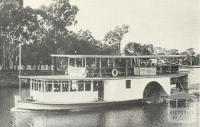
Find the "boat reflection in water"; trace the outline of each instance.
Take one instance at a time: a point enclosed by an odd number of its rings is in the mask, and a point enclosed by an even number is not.
[[[176,123],[191,123],[198,122],[197,111],[198,113],[199,108],[196,102],[197,102],[197,97],[193,95],[186,92],[179,92],[175,94],[174,94],[169,97],[168,105],[168,109],[169,121]]]
[[[163,104],[153,104],[151,105],[139,106],[135,106],[131,107],[129,106],[118,109],[117,110],[113,109],[85,111],[62,112],[62,111],[57,112],[39,111],[26,111],[14,112],[12,113],[13,117],[12,127],[69,127],[123,127],[128,127],[132,126],[143,127],[148,127],[151,125],[155,127],[167,126],[180,127],[185,127],[190,126],[194,127],[198,126],[196,121],[194,122],[187,122],[185,123],[184,121],[180,123],[171,121],[168,119],[170,115],[169,113],[168,115],[168,106]],[[187,110],[187,115],[194,115],[193,112],[188,112],[191,110]],[[182,115],[181,112],[176,112],[179,116]],[[187,108],[192,109],[192,105],[188,105],[189,107]]]
[[[141,124],[143,119],[143,118],[140,117],[145,115],[143,115],[143,108],[136,108],[129,109],[111,110],[106,110],[90,111],[86,111],[60,112],[48,112],[44,111],[42,112],[36,111],[30,112],[32,111],[27,111],[13,112],[14,121],[13,122],[13,126],[16,127],[23,127],[27,126],[36,127],[44,127],[48,126],[53,127],[61,127],[65,126],[76,127],[93,127],[100,126],[98,127],[109,126],[113,126],[117,127],[118,126],[130,125],[134,124],[131,122],[136,122]],[[25,123],[22,121],[26,121]],[[134,120],[131,119],[134,118]]]

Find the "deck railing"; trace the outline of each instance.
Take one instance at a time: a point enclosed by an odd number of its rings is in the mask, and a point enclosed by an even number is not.
[[[160,75],[176,73],[178,72],[178,66],[160,65],[161,66],[157,65],[159,66],[149,67],[117,67],[106,67],[102,68],[96,67],[87,67],[86,70],[86,77],[112,77],[129,76],[134,76],[147,75],[145,76],[152,75]]]
[[[88,67],[86,68],[87,72],[87,77],[112,77],[127,76],[134,76],[134,67],[107,67],[103,68],[93,67]]]

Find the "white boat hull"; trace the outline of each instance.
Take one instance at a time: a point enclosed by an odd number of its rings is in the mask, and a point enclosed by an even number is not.
[[[76,110],[89,110],[103,108],[116,108],[125,105],[131,105],[142,104],[142,100],[134,100],[124,101],[108,102],[104,102],[102,101],[98,102],[82,103],[64,104],[48,103],[36,102],[20,100],[17,98],[15,98],[15,105],[14,109],[32,110],[67,110],[71,111]]]

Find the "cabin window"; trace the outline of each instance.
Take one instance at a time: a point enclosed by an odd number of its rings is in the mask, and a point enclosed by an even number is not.
[[[131,80],[126,80],[126,88],[131,88]]]
[[[77,58],[76,61],[76,66],[79,67],[83,67],[83,62],[81,58]]]
[[[91,89],[91,82],[90,81],[86,81],[85,84],[85,91],[90,91]]]
[[[38,89],[38,83],[36,83],[35,86],[35,91],[39,90]]]
[[[187,104],[186,99],[180,99],[176,101],[178,102],[177,105],[178,103],[177,107],[180,108],[186,108],[187,106]]]
[[[70,59],[70,66],[73,66],[74,68],[75,64],[75,59],[71,58]]]
[[[170,106],[171,108],[175,108],[176,106],[176,100],[170,100]]]
[[[60,84],[58,84],[58,81],[55,81],[54,84],[54,92],[60,92]]]
[[[45,81],[41,81],[41,91],[44,92],[44,89]]]
[[[97,91],[98,89],[98,81],[94,81],[93,84],[93,91]]]
[[[110,58],[109,60],[108,58],[108,67],[115,67],[115,62],[116,64],[115,59]]]
[[[35,82],[33,80],[31,86],[32,84],[31,88],[32,86],[32,90],[34,90],[34,86]]]
[[[60,92],[60,84],[54,84],[54,92]]]
[[[48,84],[48,91],[46,92],[51,92],[52,90],[52,84]]]
[[[41,91],[41,83],[39,83],[39,91]]]
[[[78,82],[74,81],[70,83],[70,91],[72,92],[77,91],[77,83]]]
[[[44,92],[51,92],[52,90],[52,81],[46,81],[45,85],[43,86],[45,86],[44,90],[46,91]]]
[[[95,59],[91,58],[87,58],[87,64],[85,64],[89,67],[96,67],[96,64]]]
[[[64,84],[62,86],[62,91],[64,92],[68,92],[69,90],[69,86],[67,81],[64,81]]]
[[[41,91],[41,82],[42,81],[38,80],[38,91]]]
[[[84,82],[79,82],[78,85],[78,91],[83,91],[84,89]]]

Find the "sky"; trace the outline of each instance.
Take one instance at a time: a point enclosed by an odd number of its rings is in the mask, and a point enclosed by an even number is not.
[[[142,44],[148,43],[154,45],[154,47],[161,47],[165,48],[170,49],[174,48],[182,51],[188,48],[194,48],[196,52],[200,52],[200,44],[199,40],[200,34],[200,23],[199,16],[200,18],[199,0],[70,0],[71,5],[78,5],[79,11],[76,17],[78,22],[78,24],[73,27],[74,32],[80,29],[89,29],[97,40],[102,40],[107,32],[113,29],[118,25],[126,24],[130,26],[129,31],[124,37],[121,43],[122,48],[129,42],[138,42]],[[38,8],[44,5],[48,6],[53,0],[24,0],[24,6],[30,6],[33,8]]]

